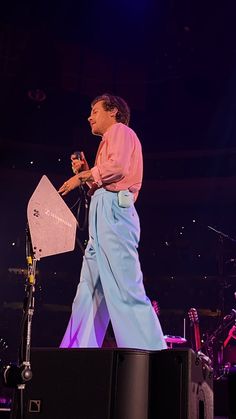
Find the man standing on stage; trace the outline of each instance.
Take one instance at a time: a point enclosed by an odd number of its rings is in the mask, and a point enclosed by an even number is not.
[[[60,347],[74,348],[79,347],[101,347],[109,321],[111,321],[118,347],[152,350],[166,349],[166,345],[158,318],[145,292],[138,254],[137,250],[140,236],[140,230],[139,219],[134,204],[137,198],[142,182],[143,162],[141,144],[135,132],[128,127],[130,115],[129,107],[121,97],[105,94],[98,97],[92,102],[90,115],[88,119],[93,134],[102,137],[97,153],[95,165],[89,170],[86,160],[72,159],[72,168],[76,174],[61,186],[58,192],[64,195],[86,182],[90,187],[91,200],[89,214],[89,240],[86,248],[82,266],[80,280],[73,304],[71,317]]]

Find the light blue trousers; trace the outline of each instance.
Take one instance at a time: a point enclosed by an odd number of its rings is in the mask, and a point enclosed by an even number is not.
[[[60,347],[67,348],[90,347],[101,347],[110,318],[118,347],[152,350],[166,349],[166,345],[158,318],[145,292],[137,249],[140,233],[139,219],[134,205],[128,208],[121,208],[118,204],[118,194],[101,189],[97,190],[91,199],[89,215],[89,239],[83,260],[80,280],[73,304],[71,317]]]

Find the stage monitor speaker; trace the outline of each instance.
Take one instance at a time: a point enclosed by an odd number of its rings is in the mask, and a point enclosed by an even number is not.
[[[43,419],[170,419],[213,419],[213,403],[212,380],[211,372],[202,365],[201,361],[191,349],[184,350],[170,349],[159,351],[145,351],[130,349],[52,349],[34,348],[31,352],[31,363],[33,374],[32,380],[27,383],[24,392],[24,419],[38,418]],[[19,408],[16,397],[11,419],[18,419]]]
[[[213,375],[212,370],[205,366],[194,351],[187,349],[170,349],[156,353],[152,358],[152,366],[150,374],[151,386],[151,394],[150,404],[155,415],[153,418],[164,419],[170,418],[175,419],[213,419]]]
[[[119,350],[113,349],[52,349],[34,348],[31,352],[31,362],[33,377],[31,381],[27,383],[24,392],[24,419],[37,418],[44,419],[148,419],[149,375],[149,351],[126,349]],[[14,406],[11,418],[18,419],[19,415],[19,402],[15,396]]]

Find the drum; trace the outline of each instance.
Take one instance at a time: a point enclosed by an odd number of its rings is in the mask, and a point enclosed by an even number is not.
[[[168,347],[171,348],[173,348],[173,345],[177,344],[177,345],[186,343],[187,341],[186,339],[180,336],[169,335],[165,335],[164,338],[166,342]]]

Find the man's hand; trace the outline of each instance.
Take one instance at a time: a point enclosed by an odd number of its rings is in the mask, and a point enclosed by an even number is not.
[[[78,176],[79,175],[76,175],[72,177],[65,182],[63,184],[58,191],[62,196],[66,195],[67,194],[74,189],[80,186],[82,182],[81,181]],[[81,173],[83,173],[82,171]]]
[[[83,152],[81,152],[81,159],[77,159],[75,154],[73,154],[71,155],[71,159],[72,171],[76,174],[78,174],[81,169],[86,171],[89,170],[89,166],[86,160]]]

